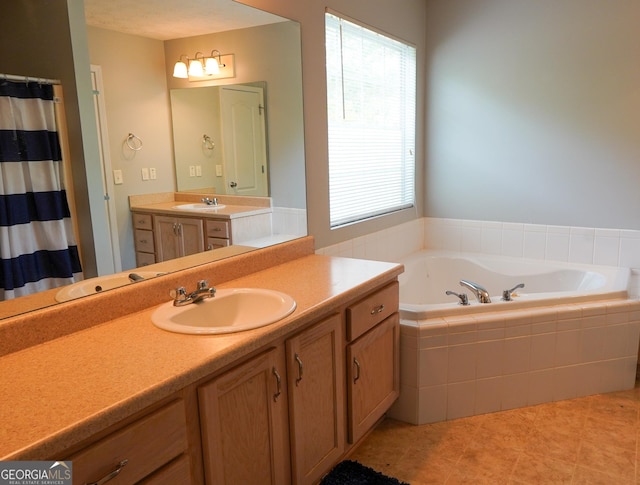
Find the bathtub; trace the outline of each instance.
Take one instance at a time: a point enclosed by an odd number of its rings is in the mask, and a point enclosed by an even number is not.
[[[487,255],[427,251],[417,253],[403,260],[405,271],[400,277],[400,397],[389,412],[391,417],[414,424],[423,424],[584,396],[633,388],[635,383],[640,333],[640,300],[627,298],[627,287],[630,271],[623,268],[544,262]],[[490,292],[492,303],[478,303],[468,290],[459,285],[460,278],[470,280],[485,287]],[[502,291],[521,283],[526,285],[513,296],[513,301],[501,301]],[[456,296],[446,296],[445,290],[469,293],[469,306],[460,305]]]
[[[401,318],[417,320],[438,316],[495,311],[562,303],[626,297],[630,272],[628,268],[582,265],[566,263],[538,261],[482,254],[435,251],[421,251],[403,260],[405,271],[399,278],[400,284]],[[483,286],[491,294],[491,304],[478,303],[469,290],[459,285],[460,279],[466,279]],[[526,286],[515,291],[511,301],[502,301],[502,292],[522,283]],[[446,295],[446,290],[468,294],[469,305],[460,305],[457,296]]]

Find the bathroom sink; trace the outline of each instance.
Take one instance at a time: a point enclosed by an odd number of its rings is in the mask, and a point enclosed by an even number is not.
[[[213,211],[224,208],[226,206],[223,204],[214,205],[210,205],[203,203],[189,203],[173,206],[173,209],[185,210],[200,211]]]
[[[129,276],[131,273],[146,279],[156,277],[160,273],[153,271],[137,271],[134,273],[130,272],[120,273],[87,279],[64,287],[55,294],[55,300],[59,302],[64,302],[103,291],[127,285],[134,282]]]
[[[172,301],[163,304],[157,308],[151,316],[153,324],[162,329],[174,332],[188,334],[220,334],[233,333],[265,326],[277,322],[292,313],[296,309],[296,304],[293,298],[281,292],[265,289],[249,288],[217,289],[215,296],[198,302],[176,307]]]

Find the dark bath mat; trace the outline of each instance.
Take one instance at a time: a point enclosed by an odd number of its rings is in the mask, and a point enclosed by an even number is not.
[[[334,467],[332,471],[323,478],[319,485],[410,485],[395,478],[389,477],[383,474],[354,461],[345,460]]]

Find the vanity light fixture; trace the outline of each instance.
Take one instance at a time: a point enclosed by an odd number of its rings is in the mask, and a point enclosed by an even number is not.
[[[181,55],[179,59],[174,66],[173,77],[180,78],[184,78],[184,79],[188,78],[188,74],[187,65],[182,59],[184,57],[189,61],[188,57],[185,55]]]
[[[198,51],[192,59],[185,55],[181,55],[178,62],[174,66],[173,77],[180,78],[216,76],[220,74],[220,69],[226,67],[226,64],[222,62],[222,56],[220,51],[214,49],[208,57]],[[185,57],[186,62],[182,61]]]

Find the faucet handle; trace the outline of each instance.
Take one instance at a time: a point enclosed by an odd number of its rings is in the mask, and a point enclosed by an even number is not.
[[[209,288],[207,280],[199,280],[197,284],[197,289],[200,290],[205,290]]]
[[[178,287],[178,288],[170,290],[169,294],[173,299],[177,299],[181,298],[186,297],[186,291],[185,287]]]
[[[524,283],[521,283],[508,290],[503,290],[502,296],[502,300],[505,301],[512,301],[512,294],[516,289],[525,287]]]
[[[463,293],[459,294],[449,290],[448,290],[444,293],[447,295],[454,295],[460,299],[460,300],[459,304],[464,306],[469,305],[467,293]]]

